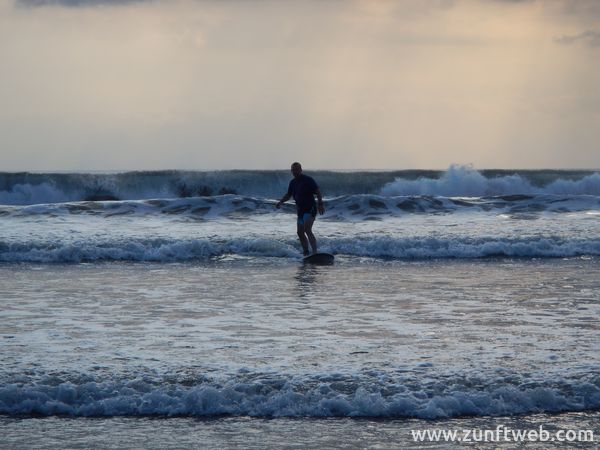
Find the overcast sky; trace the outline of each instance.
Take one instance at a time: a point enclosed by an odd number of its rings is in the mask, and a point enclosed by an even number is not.
[[[600,168],[600,0],[397,0],[393,1],[291,0],[153,0],[0,0],[0,171],[35,170],[88,170],[284,168],[297,159],[312,169],[372,169],[445,168],[452,163],[471,164],[478,168]]]

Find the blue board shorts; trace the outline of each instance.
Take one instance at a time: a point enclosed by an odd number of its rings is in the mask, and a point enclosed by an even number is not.
[[[317,212],[316,204],[312,206],[310,210],[304,210],[300,211],[300,209],[297,213],[298,217],[297,221],[298,225],[304,225],[305,221],[311,218],[316,218]]]

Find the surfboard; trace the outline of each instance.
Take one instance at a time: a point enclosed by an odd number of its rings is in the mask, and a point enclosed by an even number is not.
[[[303,258],[303,263],[323,265],[329,265],[334,263],[334,255],[327,253],[315,253],[310,255]]]

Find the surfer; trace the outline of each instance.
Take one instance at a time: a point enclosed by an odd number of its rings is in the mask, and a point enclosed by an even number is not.
[[[294,178],[290,181],[287,193],[281,199],[276,205],[276,208],[281,208],[281,205],[293,197],[296,203],[297,213],[297,233],[303,249],[304,256],[309,256],[309,242],[313,253],[317,253],[317,244],[316,239],[312,231],[312,227],[318,211],[321,215],[325,212],[321,193],[317,184],[313,178],[302,173],[302,165],[298,162],[294,162],[291,166],[291,172]],[[315,202],[315,194],[317,197],[317,202]]]

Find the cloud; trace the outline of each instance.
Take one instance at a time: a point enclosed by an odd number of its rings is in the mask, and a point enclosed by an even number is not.
[[[90,7],[102,5],[125,5],[135,3],[151,3],[157,0],[14,0],[16,5],[27,7],[57,6],[70,7]],[[421,0],[396,4],[393,2],[373,2],[370,0],[358,0],[357,3],[372,6],[370,7],[389,9],[398,9],[402,11],[411,10],[416,7],[420,10],[441,9],[451,8],[457,4],[460,0]],[[239,3],[253,3],[249,0],[238,0]],[[297,2],[292,1],[288,3],[288,7]],[[198,3],[202,3],[202,0],[194,0]],[[343,2],[340,2],[340,7],[344,7]],[[277,0],[270,2],[276,4]],[[260,4],[260,0],[254,2]],[[354,2],[348,1],[349,5]],[[280,3],[285,5],[285,1]]]
[[[600,47],[600,31],[588,30],[576,35],[566,35],[559,37],[555,38],[555,42],[564,45],[571,45],[577,43],[584,43],[590,47]]]
[[[591,36],[574,37],[586,30],[600,30],[580,1],[578,10],[565,12],[558,0],[405,0],[399,1],[165,0],[0,0],[0,165],[5,170],[51,170],[170,168],[277,168],[300,155],[322,168],[443,167],[454,161],[469,161],[481,167],[598,166],[598,120],[600,97],[597,87],[598,62],[585,51],[570,51],[591,42]],[[562,36],[574,46],[565,48],[551,39]]]
[[[99,6],[103,5],[112,6],[126,5],[136,3],[148,2],[153,0],[16,0],[17,6],[30,7],[57,6],[72,7],[78,7]]]

